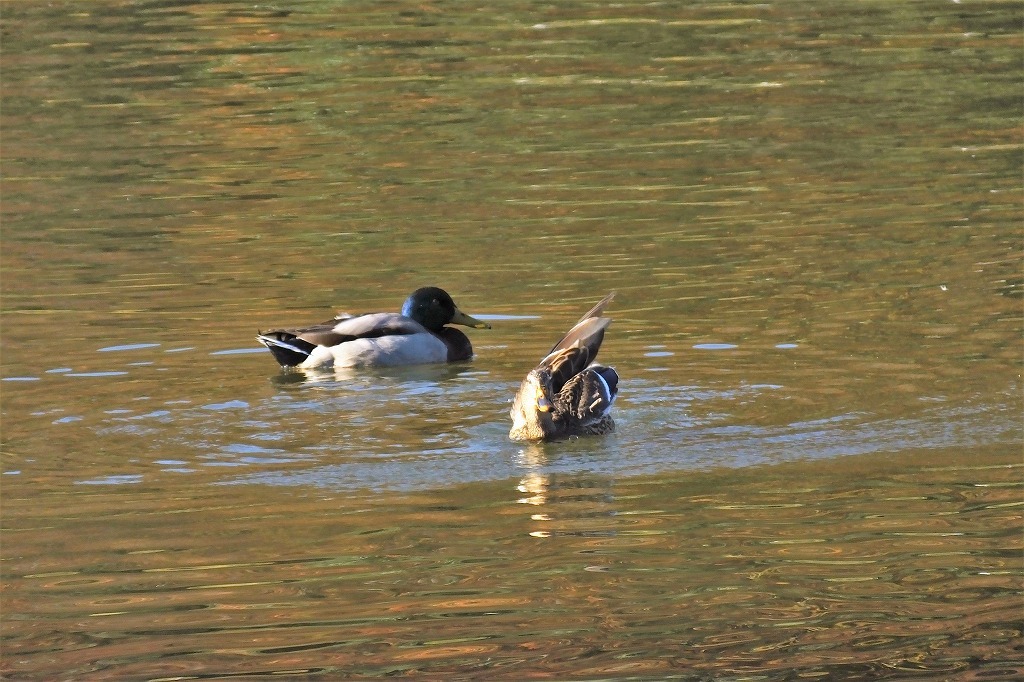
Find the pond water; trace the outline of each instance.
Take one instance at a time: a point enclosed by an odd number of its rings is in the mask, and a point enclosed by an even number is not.
[[[1007,2],[563,3],[154,2],[18,3],[4,7],[2,274],[2,592],[0,674],[11,680],[452,678],[535,679],[1002,679],[1023,675],[1022,330],[1020,8]],[[368,372],[283,373],[254,338],[256,330],[319,321],[339,311],[397,310],[412,289],[437,284],[493,329],[469,331],[477,356],[469,363]],[[531,447],[508,441],[509,405],[520,379],[581,314],[610,290],[617,291],[601,359],[621,374],[616,434]]]

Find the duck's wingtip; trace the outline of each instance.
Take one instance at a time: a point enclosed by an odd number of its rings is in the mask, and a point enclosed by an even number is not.
[[[613,290],[592,307],[588,312],[581,317],[577,324],[579,324],[591,318],[600,317],[609,303],[613,300],[617,292]]]

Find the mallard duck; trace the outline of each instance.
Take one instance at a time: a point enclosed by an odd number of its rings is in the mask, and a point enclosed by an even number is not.
[[[280,329],[258,333],[257,340],[268,348],[281,366],[308,369],[335,367],[374,367],[453,362],[471,358],[473,353],[470,341],[463,332],[444,325],[458,324],[476,328],[490,328],[489,324],[461,312],[448,293],[438,287],[425,287],[416,290],[407,298],[400,313],[372,313],[355,316],[340,315],[324,323],[297,329]]]
[[[514,399],[510,413],[513,424],[508,437],[514,440],[556,440],[572,436],[604,434],[615,430],[610,411],[618,391],[618,376],[614,369],[593,363],[611,319],[600,316],[614,295],[614,291],[603,299],[581,318],[524,379]]]

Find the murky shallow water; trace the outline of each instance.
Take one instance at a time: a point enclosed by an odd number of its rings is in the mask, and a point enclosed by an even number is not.
[[[1020,21],[1007,3],[772,5],[557,4],[495,7],[303,3],[277,8],[237,4],[22,5],[5,11],[2,295],[2,669],[9,679],[184,679],[387,676],[591,679],[1006,678],[1021,674],[1021,288],[1018,75]],[[492,320],[493,330],[470,332],[478,354],[472,363],[361,374],[281,374],[252,338],[257,328],[318,320],[337,310],[389,310],[421,283],[444,285],[466,311]],[[611,289],[618,292],[602,358],[623,376],[616,435],[527,448],[507,441],[509,399],[525,372],[580,313]]]

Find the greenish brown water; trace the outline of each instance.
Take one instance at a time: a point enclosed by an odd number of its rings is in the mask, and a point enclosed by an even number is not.
[[[437,677],[512,679],[1001,679],[1024,675],[1022,498],[1020,8],[1011,2],[607,4],[329,3],[12,3],[3,9],[0,405],[2,409],[0,675],[13,680]],[[477,354],[472,364],[359,374],[283,375],[253,339],[256,329],[319,320],[338,310],[395,310],[421,284],[438,284],[494,329],[470,332]],[[622,375],[616,435],[532,448],[507,441],[509,399],[522,376],[580,314],[610,290],[618,291],[602,358]]]

